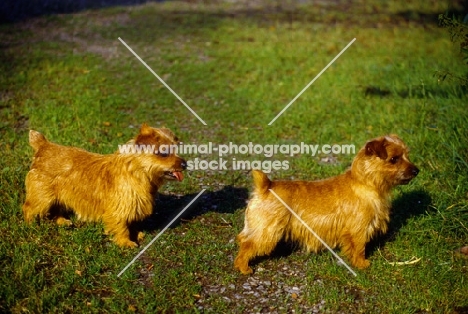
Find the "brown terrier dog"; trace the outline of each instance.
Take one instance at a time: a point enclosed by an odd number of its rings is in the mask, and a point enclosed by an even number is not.
[[[306,248],[308,252],[317,252],[323,248],[322,244],[269,190],[273,191],[326,243],[332,248],[339,246],[352,265],[363,270],[371,264],[365,257],[365,246],[377,232],[386,233],[389,220],[391,200],[390,193],[393,186],[406,184],[418,174],[419,170],[408,158],[408,149],[401,139],[394,135],[389,135],[370,140],[357,154],[350,169],[342,175],[318,181],[270,181],[264,173],[253,169],[254,191],[245,213],[245,227],[237,238],[241,248],[233,264],[242,274],[249,274],[253,272],[248,263],[253,257],[270,254],[281,239],[296,241]]]
[[[165,128],[157,129],[143,124],[137,137],[126,144],[126,150],[116,154],[102,155],[88,152],[79,148],[62,146],[50,142],[39,132],[31,130],[29,134],[29,143],[35,151],[31,168],[26,177],[26,198],[23,208],[25,221],[30,222],[37,216],[43,217],[51,213],[56,222],[61,225],[70,225],[71,221],[64,217],[65,212],[73,210],[80,219],[87,221],[103,221],[106,232],[112,234],[114,242],[123,247],[136,247],[138,239],[143,235],[135,229],[135,223],[144,219],[153,213],[154,195],[167,179],[183,181],[182,171],[186,168],[186,161],[174,153],[160,152],[160,146],[178,145],[178,140],[171,131]]]

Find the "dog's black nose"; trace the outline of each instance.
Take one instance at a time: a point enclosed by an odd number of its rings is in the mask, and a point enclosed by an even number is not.
[[[416,167],[415,166],[412,170],[412,174],[415,176],[417,176],[419,172],[419,169]]]
[[[187,167],[187,163],[184,159],[181,163],[181,166],[184,171]]]

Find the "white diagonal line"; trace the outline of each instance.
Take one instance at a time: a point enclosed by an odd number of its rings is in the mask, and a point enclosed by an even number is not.
[[[355,37],[334,59],[310,82],[288,105],[284,106],[286,107],[267,125],[272,125],[279,116],[281,116],[305,91],[306,90],[329,68],[341,55],[341,54],[345,52],[349,47],[356,39]]]
[[[357,275],[333,250],[333,249],[326,244],[298,215],[271,189],[268,189],[297,219],[315,236],[342,264],[355,276],[357,276]]]
[[[186,108],[195,116],[205,125],[207,125],[196,113],[193,109],[186,104],[183,99],[176,94],[170,87],[170,86],[165,83],[163,79],[156,74],[137,54],[133,51],[131,47],[130,47],[119,37],[118,39],[146,68],[172,93]]]
[[[172,224],[181,216],[183,212],[191,206],[201,195],[203,193],[207,190],[203,189],[183,210],[161,231],[160,231],[156,237],[139,252],[134,258],[116,277],[120,277],[137,259],[155,242]]]

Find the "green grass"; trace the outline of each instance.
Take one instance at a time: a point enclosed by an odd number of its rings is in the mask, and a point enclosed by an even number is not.
[[[0,148],[2,152],[0,166],[0,311],[5,312],[225,312],[310,312],[313,308],[328,312],[359,313],[460,313],[468,310],[467,259],[453,252],[468,243],[468,116],[466,91],[450,83],[438,83],[434,72],[445,69],[464,76],[466,70],[446,32],[431,19],[446,10],[445,4],[421,4],[417,1],[395,1],[388,5],[377,3],[354,6],[347,11],[338,6],[308,6],[279,10],[242,10],[233,5],[177,5],[169,3],[91,11],[73,15],[43,17],[13,25],[0,25]],[[326,252],[312,256],[300,251],[259,261],[253,279],[262,283],[252,290],[261,295],[245,294],[250,279],[231,269],[237,249],[234,239],[243,226],[243,215],[252,180],[248,171],[188,171],[183,183],[169,183],[162,189],[155,213],[146,224],[146,245],[204,187],[207,191],[174,226],[167,230],[119,279],[117,275],[140,250],[118,249],[103,233],[102,225],[75,221],[76,228],[61,228],[47,221],[29,226],[23,222],[24,180],[33,153],[27,142],[29,128],[41,131],[53,142],[81,147],[98,153],[112,153],[119,145],[135,135],[142,122],[171,128],[185,143],[292,144],[354,144],[359,149],[368,139],[388,133],[398,133],[411,148],[411,158],[422,171],[410,185],[395,188],[392,220],[389,233],[369,244],[370,268],[353,277]],[[278,160],[289,160],[289,170],[271,172],[270,178],[318,179],[343,172],[351,162],[354,155],[337,155],[337,164],[322,164],[319,157],[301,155],[293,157],[275,156]],[[116,38],[121,37],[208,124],[203,126]],[[356,42],[271,126],[266,125],[355,37]],[[406,261],[414,256],[422,259],[415,265],[392,266],[387,262]],[[260,157],[239,155],[225,157],[254,160]],[[191,154],[185,158],[218,158]],[[299,288],[298,297],[291,294],[291,287]]]

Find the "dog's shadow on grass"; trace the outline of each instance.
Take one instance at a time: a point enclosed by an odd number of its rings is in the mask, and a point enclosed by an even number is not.
[[[226,186],[217,191],[206,191],[192,204],[185,210],[179,218],[170,225],[170,229],[178,226],[182,220],[191,220],[208,212],[227,213],[233,213],[237,210],[245,207],[249,194],[248,189],[230,186]],[[166,226],[196,197],[198,193],[194,193],[181,196],[163,194],[159,194],[155,203],[153,214],[141,223],[141,229],[148,231],[162,230]]]
[[[373,254],[377,249],[382,248],[388,243],[395,240],[401,228],[406,225],[409,219],[425,214],[429,210],[429,206],[431,202],[431,198],[429,194],[422,190],[415,190],[401,195],[392,202],[392,212],[390,216],[390,221],[387,233],[375,238],[368,243],[366,249],[366,255],[369,256]]]

